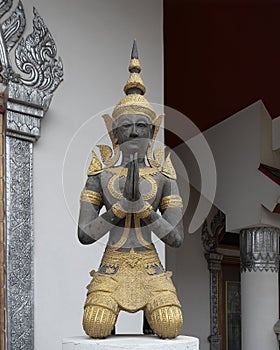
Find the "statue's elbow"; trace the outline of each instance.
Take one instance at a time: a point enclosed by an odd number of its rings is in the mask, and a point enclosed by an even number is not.
[[[81,244],[86,245],[90,244],[95,242],[95,239],[91,238],[90,236],[86,234],[84,230],[80,227],[78,227],[78,239]]]

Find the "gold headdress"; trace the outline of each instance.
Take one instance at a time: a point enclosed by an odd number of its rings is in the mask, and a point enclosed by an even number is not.
[[[107,114],[103,116],[113,147],[113,151],[108,145],[98,145],[101,154],[102,160],[106,167],[111,167],[116,164],[120,156],[120,151],[118,143],[113,132],[113,124],[121,115],[138,114],[147,116],[154,127],[154,134],[147,152],[147,159],[151,167],[156,168],[161,167],[164,153],[164,147],[157,148],[153,153],[154,143],[159,130],[163,115],[156,116],[155,112],[150,104],[144,96],[146,89],[144,84],[140,76],[141,66],[138,57],[138,52],[135,39],[133,44],[129,69],[130,75],[124,87],[125,97],[121,99],[114,109],[112,115]],[[99,167],[95,171],[91,170],[91,174],[101,172]],[[163,166],[165,168],[165,162]]]
[[[156,120],[156,115],[151,105],[143,95],[145,94],[146,90],[145,86],[140,76],[141,66],[138,57],[138,52],[135,39],[134,39],[129,68],[130,75],[124,87],[124,91],[126,95],[115,107],[112,116],[115,122],[121,115],[134,114],[139,114],[147,116],[150,120],[152,124]]]

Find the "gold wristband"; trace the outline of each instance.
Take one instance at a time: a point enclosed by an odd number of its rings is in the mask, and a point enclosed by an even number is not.
[[[148,202],[145,202],[144,206],[140,211],[135,213],[135,215],[138,219],[142,219],[146,218],[150,215],[153,210],[152,204],[151,206]]]
[[[89,190],[83,190],[81,194],[80,199],[81,202],[85,202],[93,204],[98,206],[102,206],[102,197],[100,193]]]
[[[126,216],[127,213],[125,212],[119,203],[116,203],[112,205],[111,209],[114,215],[119,218],[122,219]]]

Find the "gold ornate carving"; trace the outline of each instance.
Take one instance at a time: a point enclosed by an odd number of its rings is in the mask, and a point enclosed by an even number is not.
[[[180,307],[172,305],[173,306],[167,306],[159,308],[155,310],[150,314],[146,313],[147,319],[151,327],[158,336],[162,338],[168,338],[172,339],[176,337],[181,333],[183,325],[183,320],[182,313]]]
[[[124,88],[124,92],[126,93],[132,88],[136,88],[140,89],[143,93],[143,95],[146,91],[146,89],[142,80],[139,74],[135,72],[134,72],[132,73],[131,73]]]
[[[91,163],[88,169],[87,175],[89,176],[91,175],[95,175],[101,172],[102,172],[102,165],[99,159],[94,151],[92,151],[92,158]]]
[[[106,170],[113,173],[114,175],[109,179],[108,184],[108,189],[110,193],[114,198],[119,199],[119,200],[123,198],[123,194],[117,190],[115,186],[115,182],[121,177],[127,176],[127,168],[119,167],[120,168],[116,168],[106,169]],[[150,175],[157,173],[158,173],[158,170],[150,168],[140,168],[139,171],[139,176],[147,180],[151,185],[151,190],[147,193],[143,194],[143,199],[145,200],[149,200],[155,196],[157,192],[157,182]]]
[[[128,168],[122,167],[117,167],[113,168],[109,168],[105,170],[114,174],[117,174],[119,178],[120,177],[127,176],[128,172]],[[156,168],[145,167],[139,169],[139,176],[152,175],[159,173],[159,170],[155,169]]]
[[[80,197],[80,201],[83,202],[87,202],[96,205],[100,207],[102,206],[102,197],[100,193],[89,190],[83,190]]]
[[[141,67],[139,59],[133,58],[130,60],[129,71],[130,71],[134,69],[136,69],[140,72],[141,71]]]
[[[160,210],[162,211],[168,208],[182,208],[183,206],[182,198],[178,195],[169,195],[171,196],[167,196],[163,197],[160,203]]]
[[[166,176],[172,179],[177,179],[176,172],[173,165],[170,156],[170,152],[167,156],[162,168],[161,173]]]
[[[99,149],[101,157],[103,163],[106,164],[112,156],[113,152],[111,147],[107,145],[97,145],[97,146]]]
[[[134,114],[138,114],[147,116],[150,120],[153,123],[156,118],[156,115],[152,107],[145,97],[141,95],[135,94],[131,94],[126,96],[116,105],[112,115],[114,121],[116,121],[121,115]]]
[[[111,209],[116,217],[121,218],[119,219],[123,219],[126,215],[127,214],[123,209],[119,203],[116,203],[112,205]]]

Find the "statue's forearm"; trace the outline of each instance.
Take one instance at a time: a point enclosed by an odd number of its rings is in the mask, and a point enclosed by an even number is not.
[[[121,219],[115,216],[111,209],[99,216],[97,215],[89,217],[81,212],[80,217],[78,229],[78,238],[82,244],[89,244],[93,243],[101,238],[115,226]]]
[[[156,234],[158,238],[160,238],[162,241],[170,246],[174,247],[178,247],[182,244],[183,238],[183,229],[180,223],[177,224],[179,225],[173,225],[169,222],[162,216],[153,211],[152,211],[149,216],[143,219],[146,225],[149,225],[150,230]]]

